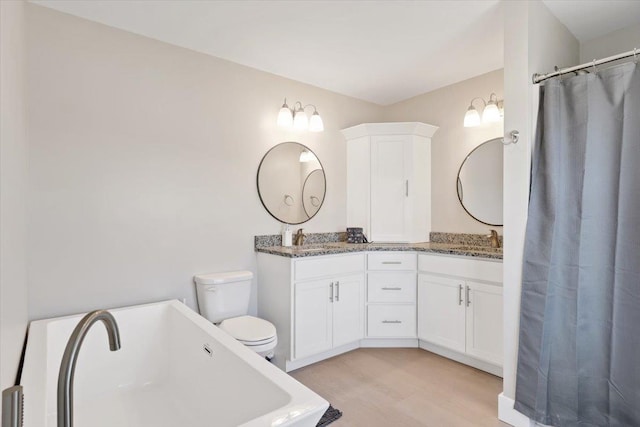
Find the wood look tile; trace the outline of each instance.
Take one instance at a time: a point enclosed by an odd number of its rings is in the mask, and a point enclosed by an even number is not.
[[[420,349],[362,348],[291,372],[292,376],[322,396],[343,412],[343,416],[331,425],[337,427],[365,426],[370,427],[472,427],[498,427],[509,426],[497,419],[497,396],[502,390],[502,379],[459,363]]]

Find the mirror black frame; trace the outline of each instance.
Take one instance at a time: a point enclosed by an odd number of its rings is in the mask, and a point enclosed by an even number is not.
[[[280,143],[279,143],[269,149],[262,158],[258,167],[256,175],[256,186],[261,203],[266,211],[275,219],[280,223],[292,225],[299,225],[307,222],[317,215],[324,203],[326,197],[327,181],[326,174],[322,163],[314,151],[305,145],[295,141],[285,141]],[[324,191],[320,205],[314,215],[310,217],[304,208],[304,203],[301,201],[305,214],[309,217],[305,220],[300,222],[291,222],[293,223],[286,222],[275,216],[267,207],[262,197],[260,190],[259,181],[260,171],[264,161],[271,152],[278,147],[284,144],[288,144],[293,143],[299,145],[314,155],[320,166],[320,170],[322,171],[325,181]],[[308,176],[305,178],[305,182]]]
[[[326,175],[322,166],[322,164],[320,169],[315,169],[310,172],[305,179],[302,189],[302,203],[303,209],[305,213],[309,219],[316,215],[322,206],[324,202],[324,198],[326,195]],[[320,204],[317,208],[315,215],[310,216],[306,208],[304,201],[304,190],[306,186],[309,179],[313,173],[319,171],[322,173],[325,181],[324,189],[324,193]],[[313,202],[312,203],[313,206]]]
[[[456,193],[459,201],[465,212],[475,220],[483,224],[491,226],[502,227],[505,225],[503,224],[496,224],[483,221],[479,219],[475,216],[469,212],[469,211],[465,206],[462,200],[461,193],[463,192],[460,180],[460,174],[463,167],[465,163],[474,152],[486,144],[497,141],[503,145],[503,138],[497,137],[485,141],[481,143],[470,152],[461,163],[456,176]]]

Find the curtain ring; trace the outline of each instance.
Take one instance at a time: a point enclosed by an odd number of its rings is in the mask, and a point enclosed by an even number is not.
[[[563,79],[563,75],[564,74],[560,73],[558,75],[560,83],[562,83]],[[554,70],[555,72],[559,72],[560,71],[558,66],[556,66],[558,65],[554,66]]]

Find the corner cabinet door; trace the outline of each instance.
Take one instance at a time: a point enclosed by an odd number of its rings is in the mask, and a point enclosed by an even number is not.
[[[503,335],[502,331],[503,321],[502,286],[468,281],[466,283],[467,288],[466,347],[467,354],[502,367],[503,361]]]
[[[408,237],[407,219],[410,219],[408,206],[409,190],[409,179],[407,171],[411,162],[410,142],[406,136],[376,136],[371,138],[371,234],[370,238],[374,241],[406,241]]]
[[[334,282],[333,323],[333,347],[336,347],[357,341],[363,338],[364,334],[364,303],[363,299],[364,289],[364,276],[360,275],[355,275],[337,278]]]
[[[464,295],[465,285],[464,281],[423,274],[420,274],[418,280],[418,337],[423,340],[460,352],[465,352],[465,306]]]
[[[332,321],[331,280],[325,279],[321,280],[299,283],[295,283],[294,308],[294,358],[298,359],[316,354],[332,348]]]

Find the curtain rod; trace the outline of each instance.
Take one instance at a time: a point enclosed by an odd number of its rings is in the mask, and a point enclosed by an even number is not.
[[[640,49],[633,48],[633,50],[598,60],[594,60],[591,62],[571,67],[561,69],[545,74],[534,73],[532,77],[533,84],[537,84],[550,78],[569,73],[581,70],[622,59],[633,57],[637,60],[640,56]]]

